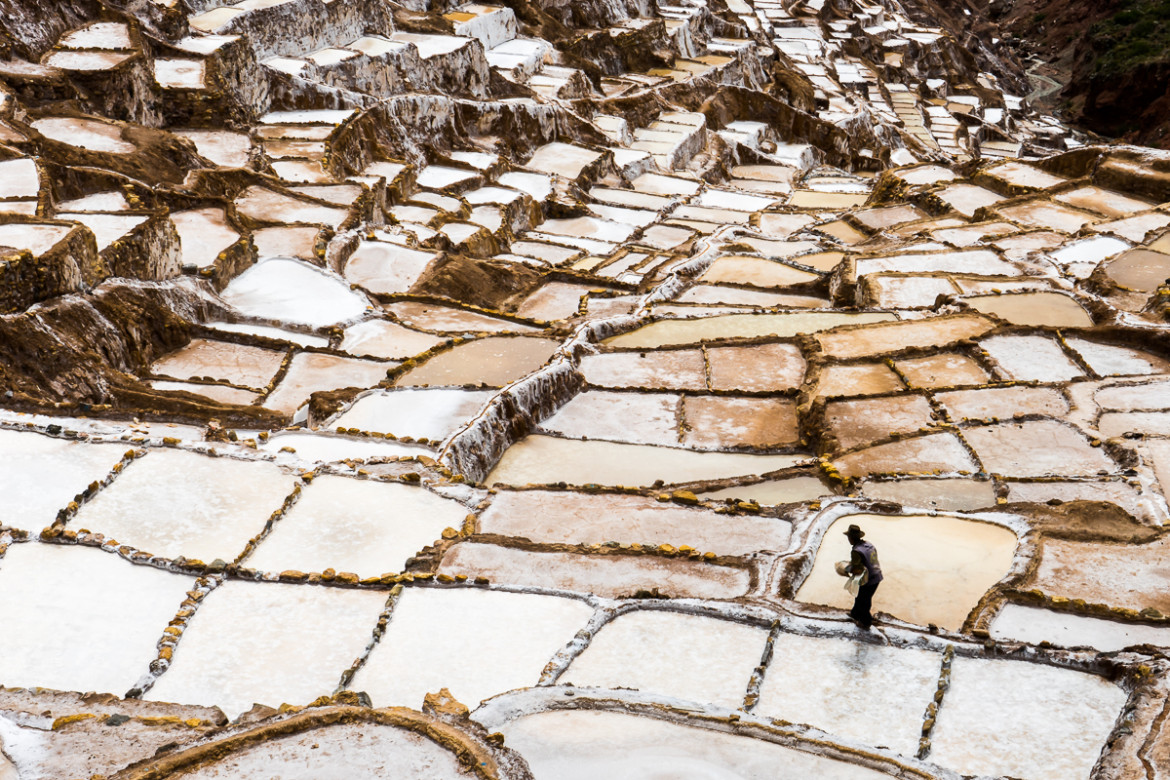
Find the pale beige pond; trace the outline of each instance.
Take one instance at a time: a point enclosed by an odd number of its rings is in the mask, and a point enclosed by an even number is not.
[[[664,346],[688,344],[720,339],[751,338],[768,336],[789,337],[802,333],[812,333],[845,325],[857,325],[894,320],[894,315],[882,313],[802,313],[788,314],[737,314],[686,320],[665,320],[652,323],[632,332],[608,339],[606,343],[611,346],[630,348],[652,348]]]
[[[150,366],[153,374],[184,379],[207,377],[224,380],[236,385],[252,388],[264,388],[280,368],[285,356],[282,352],[228,342],[194,339],[188,345],[157,360]]]
[[[546,363],[559,346],[559,342],[553,339],[516,337],[488,337],[461,344],[439,353],[395,380],[397,386],[451,386],[468,384],[494,386],[504,386],[536,370]]]
[[[850,545],[842,533],[851,524],[859,525],[877,549],[884,578],[874,596],[874,609],[920,625],[934,624],[952,630],[958,630],[984,593],[1008,573],[1017,545],[1016,535],[1005,528],[987,523],[950,517],[920,515],[890,516],[864,514],[846,516],[837,520],[826,530],[812,570],[797,592],[797,600],[849,610],[854,600],[844,588],[844,578],[835,572],[835,562],[850,559]]]
[[[1040,292],[1009,295],[994,295],[964,298],[967,304],[978,311],[997,316],[1012,324],[1047,327],[1087,328],[1093,325],[1092,319],[1079,303],[1070,297],[1059,293]]]

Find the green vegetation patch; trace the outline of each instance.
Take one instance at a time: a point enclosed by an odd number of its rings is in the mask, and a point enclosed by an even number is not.
[[[1094,75],[1115,75],[1127,72],[1142,64],[1170,59],[1170,0],[1122,0],[1122,10],[1091,28],[1089,34],[1096,57],[1093,69]]]

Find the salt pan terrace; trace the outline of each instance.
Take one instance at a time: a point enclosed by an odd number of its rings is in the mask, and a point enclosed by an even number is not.
[[[910,18],[897,3],[718,0],[506,4],[193,0],[108,7],[100,18],[16,0],[12,59],[0,64],[0,600],[0,778],[331,777],[578,779],[671,777],[1166,780],[1170,777],[1170,335],[1170,157],[1154,150],[1102,144],[1027,106],[1017,74],[988,45]],[[850,555],[843,529],[856,523],[877,546],[885,570],[872,631],[854,625],[837,563]]]

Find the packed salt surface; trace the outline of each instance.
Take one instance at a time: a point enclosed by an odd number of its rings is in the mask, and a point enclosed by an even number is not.
[[[622,615],[605,626],[559,680],[560,684],[607,688],[633,688],[644,692],[735,709],[741,707],[753,669],[760,663],[768,630],[721,620],[674,612],[643,610]]]
[[[374,628],[387,600],[384,592],[230,580],[206,596],[184,633],[171,665],[145,696],[147,700],[219,706],[231,718],[251,708],[255,702],[277,707],[280,703],[307,704],[319,696],[333,694],[343,673],[372,640]]]
[[[408,587],[395,604],[387,630],[349,687],[369,693],[375,707],[394,706],[420,707],[426,694],[447,688],[456,699],[474,709],[482,700],[506,691],[535,685],[548,661],[586,624],[594,610],[582,601],[538,595],[497,592],[471,588],[437,589]]]
[[[394,441],[365,438],[355,438],[299,431],[275,434],[260,445],[261,449],[277,454],[278,463],[287,455],[290,459],[312,462],[330,462],[351,459],[391,458],[433,453],[430,449],[420,445],[404,444]]]
[[[345,282],[301,261],[284,258],[275,258],[262,261],[235,278],[221,293],[223,300],[242,314],[274,321],[318,327],[326,327],[353,319],[364,313],[368,304],[363,297],[351,291]]]
[[[359,722],[336,724],[289,736],[274,738],[238,751],[182,775],[186,780],[211,780],[215,778],[230,778],[234,780],[309,780],[313,778],[359,777],[374,780],[464,780],[467,776],[455,755],[428,738],[405,729]]]
[[[238,460],[226,457],[214,458],[177,450],[158,449],[131,463],[118,478],[84,506],[70,522],[72,529],[86,528],[154,555],[172,558],[181,556],[210,562],[216,559],[234,560],[243,550],[247,542],[264,528],[265,522],[291,492],[296,481],[270,462]]]
[[[290,569],[318,573],[330,568],[336,571],[356,573],[362,578],[400,571],[408,558],[438,538],[446,527],[460,528],[468,510],[462,504],[436,496],[420,486],[362,480],[327,475],[318,477],[304,489],[298,502],[286,513],[247,561],[249,568],[277,572]]]
[[[3,523],[9,526],[35,533],[52,524],[58,511],[62,509],[92,482],[104,479],[126,451],[125,447],[114,444],[94,444],[58,439],[35,433],[0,429],[0,455],[5,463],[0,472],[0,493],[4,496],[5,516]]]
[[[1113,652],[1128,647],[1146,644],[1170,648],[1170,627],[1108,620],[1061,611],[1050,610],[1009,603],[1003,607],[991,624],[991,637],[1001,641],[1020,641],[1035,645],[1046,641],[1062,647],[1091,647],[1102,652]]]
[[[951,685],[940,710],[932,736],[930,761],[966,774],[1019,777],[1028,780],[1087,780],[1128,697],[1125,691],[1101,677],[1041,664],[957,657],[953,660]]]
[[[650,780],[654,778],[685,778],[697,780],[884,780],[890,776],[875,770],[756,739],[617,712],[593,710],[559,710],[526,715],[499,727],[508,745],[524,756],[538,780]]]
[[[493,395],[492,391],[439,388],[429,389],[404,388],[383,392],[376,392],[360,397],[353,406],[335,421],[334,426],[419,438],[426,438],[437,441],[444,439],[478,414]]]
[[[922,515],[888,516],[865,514],[840,517],[825,531],[812,571],[798,590],[798,600],[850,610],[853,600],[844,587],[845,579],[835,571],[836,562],[850,559],[851,548],[843,533],[849,525],[857,524],[878,552],[883,578],[874,597],[874,608],[919,625],[933,624],[956,631],[985,593],[1008,573],[1017,545],[1017,535],[1002,526],[951,517]]]
[[[917,752],[924,713],[937,688],[943,655],[918,649],[904,649],[841,638],[827,638],[781,633],[774,644],[772,659],[765,676],[755,714],[811,725],[834,735],[911,756]]]
[[[92,548],[33,543],[11,545],[0,561],[0,619],[6,627],[0,634],[0,657],[3,661],[3,684],[10,687],[41,686],[65,690],[106,692],[121,696],[144,675],[157,655],[156,644],[194,583],[192,578],[132,564],[116,555]]]

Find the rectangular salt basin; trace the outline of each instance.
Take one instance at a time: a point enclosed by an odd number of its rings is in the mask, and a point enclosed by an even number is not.
[[[1015,641],[1037,644],[1048,642],[1063,647],[1091,647],[1101,652],[1114,652],[1130,647],[1146,644],[1162,647],[1170,647],[1170,627],[1128,623],[1010,603],[1003,607],[991,624],[991,636],[998,641]]]
[[[377,392],[362,396],[334,423],[337,427],[350,428],[439,441],[446,438],[479,413],[494,392],[485,390],[479,391],[450,388],[405,388],[386,392]]]
[[[451,548],[440,563],[439,573],[454,576],[465,575],[469,578],[486,577],[492,582],[504,584],[592,594],[608,598],[628,598],[640,591],[656,592],[670,598],[732,599],[744,596],[750,585],[750,573],[744,568],[712,564],[687,558],[667,558],[653,555],[591,554],[534,552],[484,543],[462,543]]]
[[[467,588],[434,589],[414,587],[406,589],[395,604],[387,630],[349,687],[369,694],[375,707],[394,706],[420,707],[426,694],[447,688],[456,699],[474,710],[481,701],[499,693],[536,685],[546,664],[588,622],[594,610],[582,601],[540,595],[499,592]]]
[[[352,459],[368,459],[382,457],[396,458],[402,456],[433,455],[433,450],[423,446],[373,438],[358,438],[306,432],[276,433],[260,446],[262,450],[275,453],[279,463],[287,457],[288,461],[317,462],[333,462]]]
[[[636,542],[652,546],[669,543],[675,546],[686,545],[723,555],[740,555],[763,549],[782,551],[787,547],[791,534],[790,524],[777,518],[719,515],[707,509],[688,507],[647,497],[562,491],[526,490],[520,491],[502,490],[494,496],[490,505],[480,518],[479,532],[526,538],[541,543],[596,544],[612,541]]]
[[[104,479],[127,450],[116,444],[92,444],[52,438],[41,434],[0,429],[0,454],[5,465],[0,471],[0,495],[4,496],[4,517],[0,521],[9,526],[35,533],[52,524],[58,511],[62,509],[92,482]]]
[[[605,688],[628,688],[694,702],[738,709],[742,704],[754,668],[760,663],[768,633],[767,629],[688,614],[653,610],[641,610],[622,615],[605,625],[559,680],[559,684]]]
[[[187,345],[156,360],[150,367],[151,373],[183,379],[210,377],[227,381],[238,386],[263,389],[280,368],[285,356],[283,352],[228,342],[196,338]]]
[[[330,695],[337,687],[341,676],[371,641],[376,623],[387,602],[384,592],[277,583],[229,581],[208,595],[189,624],[175,652],[171,666],[145,695],[146,700],[220,706],[230,718],[248,710],[255,702],[275,706],[284,703],[304,705],[322,695]]]
[[[229,457],[213,458],[179,450],[158,449],[135,461],[111,484],[85,505],[71,523],[73,529],[85,528],[150,553],[169,558],[181,556],[210,562],[217,558],[232,562],[242,551],[248,540],[261,531],[270,514],[280,508],[295,481],[270,462],[237,460]]]
[[[346,279],[377,294],[390,294],[406,292],[414,284],[430,263],[439,256],[435,253],[417,250],[391,243],[363,241],[347,261],[344,273]]]
[[[437,345],[444,340],[440,337],[407,328],[397,323],[381,319],[372,319],[347,328],[340,349],[355,355],[397,359],[404,359],[418,354]]]
[[[890,776],[869,768],[761,740],[618,712],[595,710],[551,710],[521,717],[500,726],[508,745],[524,756],[536,777],[560,780],[648,780],[652,778],[726,778],[732,780],[886,780]]]
[[[698,452],[673,448],[595,441],[581,441],[531,434],[510,447],[485,480],[487,486],[498,484],[549,484],[559,482],[578,485],[593,483],[607,485],[650,485],[660,479],[667,484],[767,473],[803,462],[808,456],[796,455],[759,455],[742,453]]]
[[[894,315],[883,313],[801,313],[790,314],[737,314],[686,320],[664,320],[652,323],[634,331],[607,339],[605,343],[612,347],[635,348],[648,348],[695,343],[706,340],[759,337],[764,336],[789,337],[802,333],[812,333],[844,325],[856,325],[894,320]]]
[[[916,754],[925,711],[936,690],[942,662],[941,654],[917,649],[903,649],[840,638],[824,638],[782,633],[776,639],[754,714],[810,725],[837,736],[860,741],[874,747],[881,746],[910,757]]]
[[[0,562],[0,618],[5,628],[0,633],[0,656],[3,660],[4,685],[11,687],[45,687],[68,691],[95,691],[123,695],[144,675],[157,655],[156,644],[194,583],[193,579],[130,563],[117,556],[96,549],[35,543],[12,544]]]
[[[539,430],[579,439],[599,440],[651,445],[676,446],[681,442],[678,416],[682,398],[676,394],[615,392],[600,390],[590,390],[577,395],[541,424]]]
[[[290,415],[307,402],[312,393],[350,387],[365,388],[375,386],[386,377],[386,371],[397,363],[361,360],[317,353],[298,353],[292,359],[284,375],[274,390],[268,396],[262,404],[267,408]]]
[[[931,761],[967,775],[1016,776],[1030,780],[1087,780],[1128,697],[1121,688],[1097,676],[1040,664],[955,657],[952,667],[952,680],[932,734]]]
[[[1083,374],[1066,354],[1059,344],[1048,336],[1034,335],[1016,336],[994,336],[980,342],[980,346],[995,360],[1011,379],[1026,381],[1056,382],[1077,378]]]
[[[401,571],[407,559],[438,539],[446,527],[461,528],[468,509],[458,502],[438,497],[420,486],[352,479],[335,476],[319,476],[304,490],[298,502],[286,513],[247,561],[247,567],[276,573],[288,569],[319,573],[331,568],[339,572],[352,572],[363,578]]]

